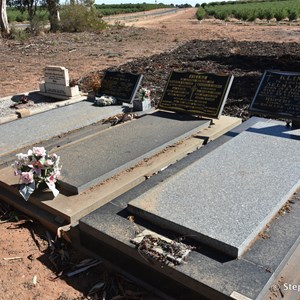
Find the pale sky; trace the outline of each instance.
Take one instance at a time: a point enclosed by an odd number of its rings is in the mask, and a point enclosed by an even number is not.
[[[173,5],[182,4],[186,4],[186,3],[191,5],[194,7],[197,3],[201,4],[205,2],[205,3],[214,2],[219,2],[223,0],[206,0],[208,1],[202,0],[198,0],[200,1],[194,0],[157,0],[157,3],[170,4],[175,4]],[[142,2],[151,3],[155,4],[155,0],[147,1],[148,0],[143,1],[145,0],[96,0],[95,4],[103,4],[101,3],[108,4],[119,4],[124,3],[122,4],[129,3],[144,3]]]

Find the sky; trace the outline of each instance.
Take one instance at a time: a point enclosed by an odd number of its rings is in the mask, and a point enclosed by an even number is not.
[[[206,0],[208,1],[202,0],[198,0],[200,1],[194,0],[157,0],[157,3],[169,4],[173,4],[175,5],[179,4],[183,4],[187,3],[193,6],[198,3],[201,4],[205,2],[205,3],[214,2],[219,2],[224,0]],[[103,4],[108,4],[135,3],[144,3],[142,2],[151,3],[155,3],[155,0],[96,0],[95,2],[96,4],[100,4],[105,3]]]

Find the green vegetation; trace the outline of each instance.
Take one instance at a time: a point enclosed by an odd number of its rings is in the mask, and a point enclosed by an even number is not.
[[[27,11],[21,11],[17,8],[7,8],[7,14],[9,23],[16,22],[20,22],[29,21],[29,16]],[[48,12],[47,10],[43,8],[39,8],[37,11],[36,16],[40,19],[47,20],[48,18]]]
[[[198,14],[203,17],[203,8],[206,13],[206,15],[214,17],[218,19],[226,20],[230,17],[246,21],[254,21],[256,18],[270,20],[274,17],[278,22],[284,19],[288,19],[290,21],[296,20],[300,15],[300,0],[283,0],[253,1],[247,0],[249,1],[245,1],[213,2],[208,4],[204,3],[199,8],[197,14],[199,20]]]
[[[119,14],[130,13],[140,12],[152,10],[162,8],[168,8],[173,6],[161,4],[150,4],[144,3],[142,4],[111,4],[105,5],[107,4],[95,5],[95,6],[101,13],[104,16]]]
[[[94,8],[103,16],[114,15],[118,14],[139,12],[152,10],[162,8],[169,8],[174,6],[159,4],[148,4],[144,3],[142,4],[114,4],[108,5],[104,4],[98,5],[94,5]],[[29,21],[28,11],[22,11],[15,7],[8,7],[7,10],[8,20],[11,24],[11,22],[20,22]],[[41,7],[38,7],[37,12],[38,17],[43,16],[49,17],[49,14],[47,10]],[[64,11],[65,7],[69,7],[69,5],[61,5],[61,10]]]
[[[69,32],[79,32],[88,31],[101,30],[106,28],[106,23],[102,20],[101,15],[98,10],[78,4],[69,4],[71,5],[66,5],[62,7],[60,14],[61,19],[60,23],[60,27],[62,31]]]
[[[203,7],[199,7],[197,11],[196,16],[198,20],[201,20],[205,17],[206,13],[205,9]]]

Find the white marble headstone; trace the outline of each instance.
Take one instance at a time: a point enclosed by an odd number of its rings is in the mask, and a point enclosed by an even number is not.
[[[56,66],[46,66],[45,71],[45,78],[44,82],[40,83],[40,92],[45,95],[55,98],[62,99],[67,99],[79,95],[79,90],[78,86],[70,87],[69,78],[69,74],[68,70],[64,67]]]

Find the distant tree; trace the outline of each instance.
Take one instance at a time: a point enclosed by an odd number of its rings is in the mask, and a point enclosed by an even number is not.
[[[10,31],[8,23],[7,15],[6,10],[6,0],[0,0],[0,19],[1,35],[4,36],[8,36],[10,32]]]
[[[59,0],[46,0],[46,5],[49,12],[50,31],[52,32],[56,32],[59,30],[60,24],[60,20],[58,8],[59,8]]]
[[[196,8],[201,6],[200,5],[198,2],[195,6]]]

